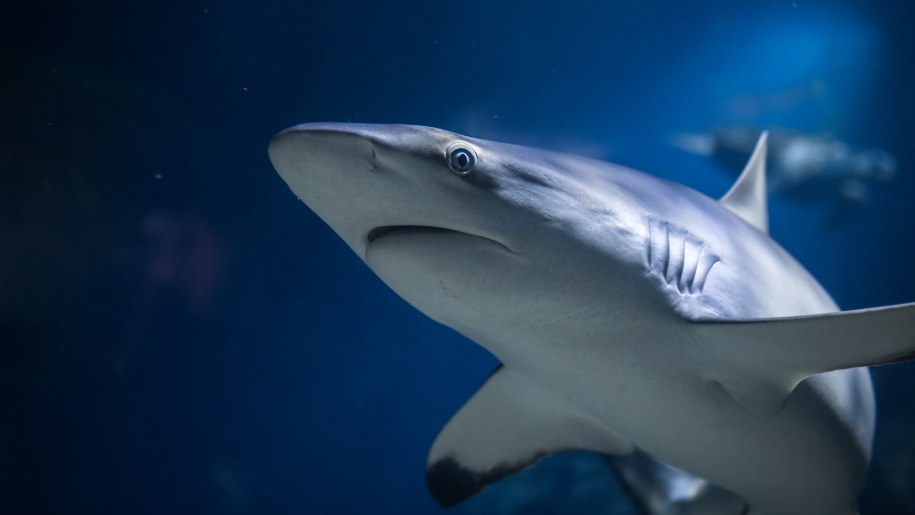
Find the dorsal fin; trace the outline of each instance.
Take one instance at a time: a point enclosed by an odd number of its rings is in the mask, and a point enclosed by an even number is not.
[[[757,143],[753,153],[743,172],[728,192],[720,199],[720,203],[735,214],[764,233],[768,234],[768,215],[766,197],[765,165],[767,149],[766,144],[768,135],[767,131],[763,131]]]

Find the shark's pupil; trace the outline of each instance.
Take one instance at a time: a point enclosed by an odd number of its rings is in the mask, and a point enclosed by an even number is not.
[[[459,147],[451,151],[448,164],[452,171],[461,175],[467,175],[473,168],[475,166],[476,158],[475,154],[469,149]]]

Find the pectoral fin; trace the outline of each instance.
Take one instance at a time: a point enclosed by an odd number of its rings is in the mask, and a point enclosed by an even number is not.
[[[500,366],[445,426],[432,446],[428,460],[426,477],[430,492],[438,503],[444,506],[454,505],[479,492],[484,486],[529,466],[540,458],[557,452],[576,449],[591,450],[609,454],[625,454],[633,450],[632,444],[615,435],[603,424],[571,404],[557,392],[511,369]]]
[[[705,348],[708,365],[715,370],[710,372],[737,401],[753,411],[770,415],[778,412],[795,386],[810,375],[842,369],[888,364],[915,359],[915,303],[818,315],[770,319],[732,320],[726,319],[696,322],[693,326],[697,343]]]

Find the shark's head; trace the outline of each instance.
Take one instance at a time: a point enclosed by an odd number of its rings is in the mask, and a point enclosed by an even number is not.
[[[627,281],[625,265],[614,275],[613,262],[644,259],[634,248],[628,220],[612,207],[628,202],[626,192],[605,183],[598,188],[589,183],[601,174],[582,169],[599,163],[570,156],[470,138],[434,128],[397,125],[310,124],[293,127],[274,136],[269,149],[271,161],[295,194],[338,233],[383,281],[425,314],[479,341],[494,336],[482,334],[574,312],[586,306],[561,304],[567,296],[577,304],[588,300],[585,290],[606,297],[614,284],[594,284],[594,267],[600,267],[608,283]]]

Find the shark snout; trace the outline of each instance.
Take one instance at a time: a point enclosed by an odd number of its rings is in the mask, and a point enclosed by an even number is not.
[[[391,181],[381,177],[377,168],[376,149],[377,143],[369,135],[330,124],[311,124],[293,127],[280,132],[271,140],[268,151],[271,161],[279,174],[298,198],[335,230],[359,255],[363,254],[367,232],[376,224],[371,220],[379,217],[378,202],[390,188],[386,183]]]
[[[273,165],[294,193],[341,236],[357,254],[364,257],[373,230],[386,227],[415,226],[428,226],[454,229],[455,224],[440,203],[433,200],[437,175],[451,180],[453,175],[445,165],[443,149],[441,161],[430,166],[425,157],[429,151],[429,137],[418,127],[320,123],[295,126],[279,133],[271,141],[268,152]],[[425,145],[418,147],[414,144],[420,135]]]
[[[479,187],[480,178],[450,170],[446,157],[451,146],[461,141],[459,136],[436,129],[402,125],[370,125],[319,123],[295,126],[278,133],[269,144],[269,156],[275,168],[294,193],[333,229],[361,257],[365,258],[368,245],[381,236],[412,234],[440,234],[451,231],[487,238],[511,249],[510,244],[498,229],[498,221],[506,218],[503,211],[491,217],[485,199],[489,198],[487,190]]]
[[[371,170],[375,168],[376,153],[371,139],[352,131],[337,130],[321,125],[315,124],[292,127],[281,132],[271,140],[268,151],[270,158],[277,170],[286,181],[297,176],[321,179],[315,175],[332,171],[345,172],[355,172],[361,170]]]

